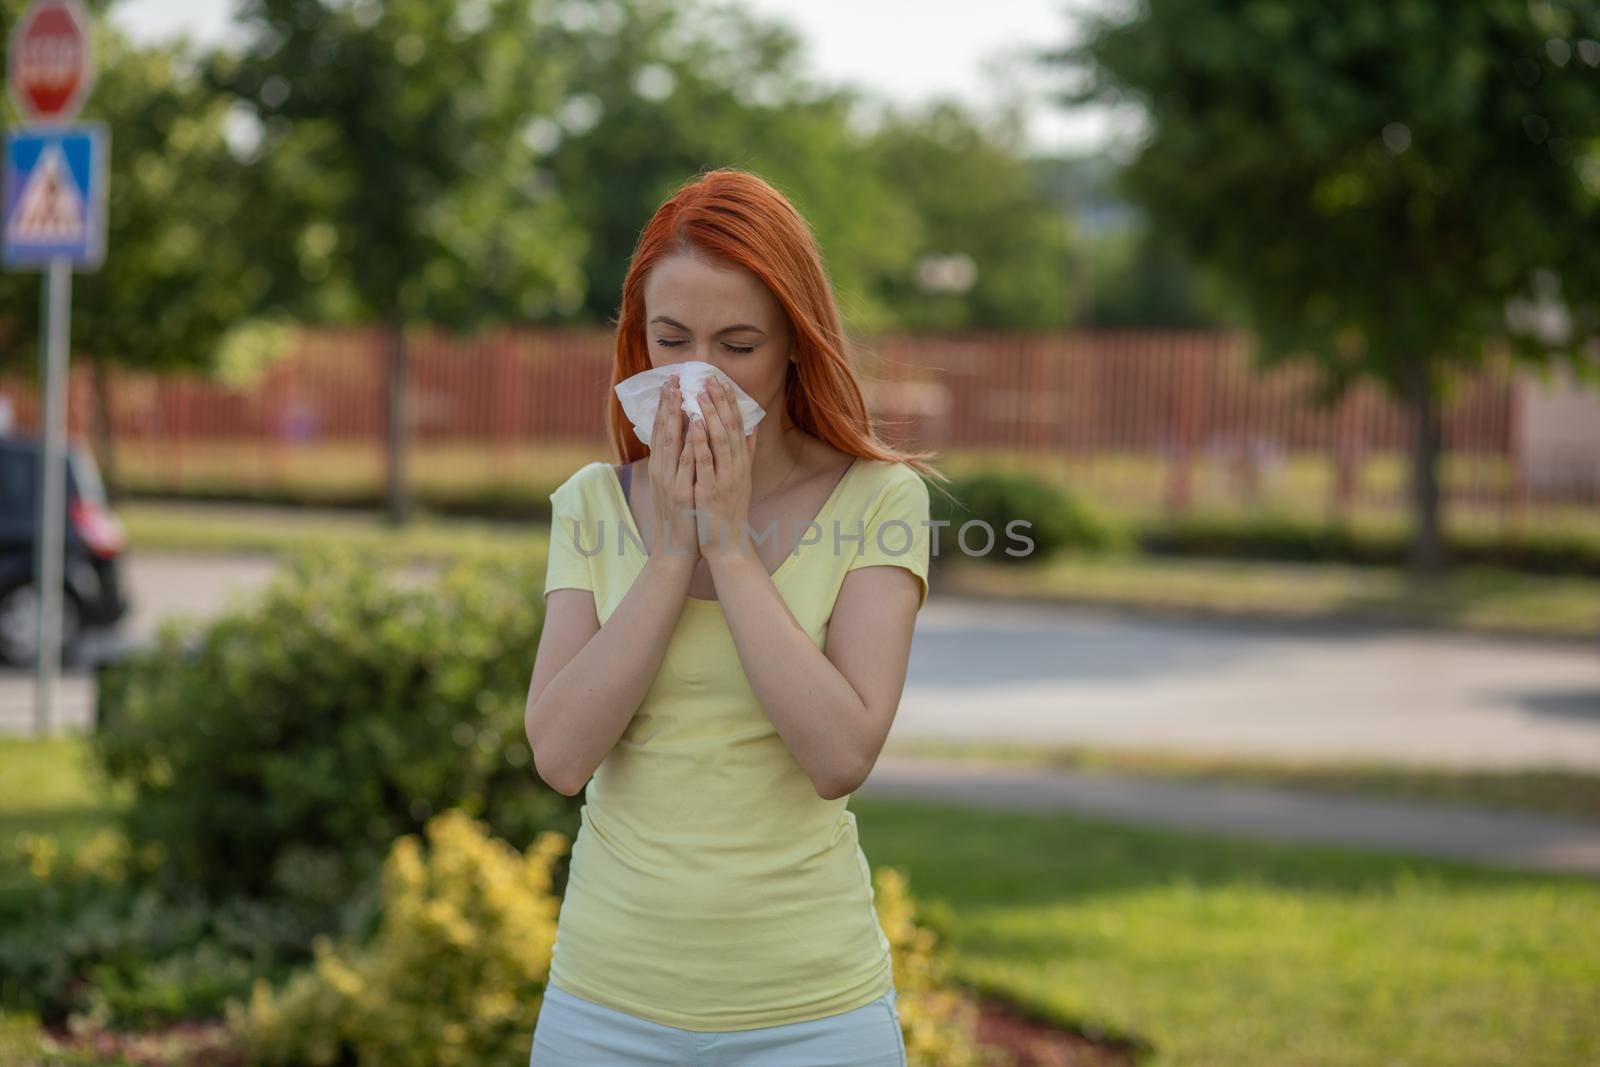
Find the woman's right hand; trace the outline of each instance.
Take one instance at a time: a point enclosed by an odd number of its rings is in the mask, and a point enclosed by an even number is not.
[[[651,438],[652,446],[648,464],[656,541],[651,553],[661,555],[664,551],[661,534],[665,532],[670,558],[683,559],[692,565],[697,564],[701,556],[696,519],[692,512],[695,505],[695,456],[686,432],[687,417],[683,412],[677,376],[673,374],[662,390]]]

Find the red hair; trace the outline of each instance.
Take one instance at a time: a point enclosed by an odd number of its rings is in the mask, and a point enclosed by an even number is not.
[[[644,280],[660,260],[683,251],[743,267],[760,280],[785,309],[794,361],[788,365],[787,414],[795,425],[844,452],[863,458],[905,463],[939,482],[949,480],[928,462],[936,452],[901,452],[876,437],[844,336],[836,301],[811,229],[789,200],[763,178],[733,167],[710,170],[686,182],[657,209],[638,240],[624,284],[618,317],[612,386],[651,367],[644,321]],[[608,406],[608,432],[621,462],[630,462],[649,453],[637,438],[613,389]]]

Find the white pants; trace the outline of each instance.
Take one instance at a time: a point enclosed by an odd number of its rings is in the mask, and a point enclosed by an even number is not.
[[[894,989],[863,1007],[823,1018],[765,1028],[723,1032],[692,1031],[659,1024],[581,998],[552,985],[547,987],[536,1024],[529,1067],[907,1067],[906,1054]]]

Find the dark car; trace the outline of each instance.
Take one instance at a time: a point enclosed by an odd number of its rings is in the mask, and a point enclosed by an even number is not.
[[[118,564],[127,545],[121,524],[108,508],[98,470],[91,453],[74,442],[69,444],[65,495],[63,579],[61,617],[64,658],[71,659],[78,641],[89,630],[109,628],[125,615],[129,605],[123,594]],[[40,441],[35,437],[18,433],[0,434],[0,661],[14,665],[32,664],[37,655],[37,604],[34,551],[39,514]]]

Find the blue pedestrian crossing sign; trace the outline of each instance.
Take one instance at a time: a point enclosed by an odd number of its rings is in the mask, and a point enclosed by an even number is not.
[[[4,181],[3,247],[0,256],[6,268],[46,268],[53,259],[66,256],[79,271],[97,269],[105,255],[105,211],[108,135],[101,122],[72,125],[26,127],[6,132],[4,148]]]

